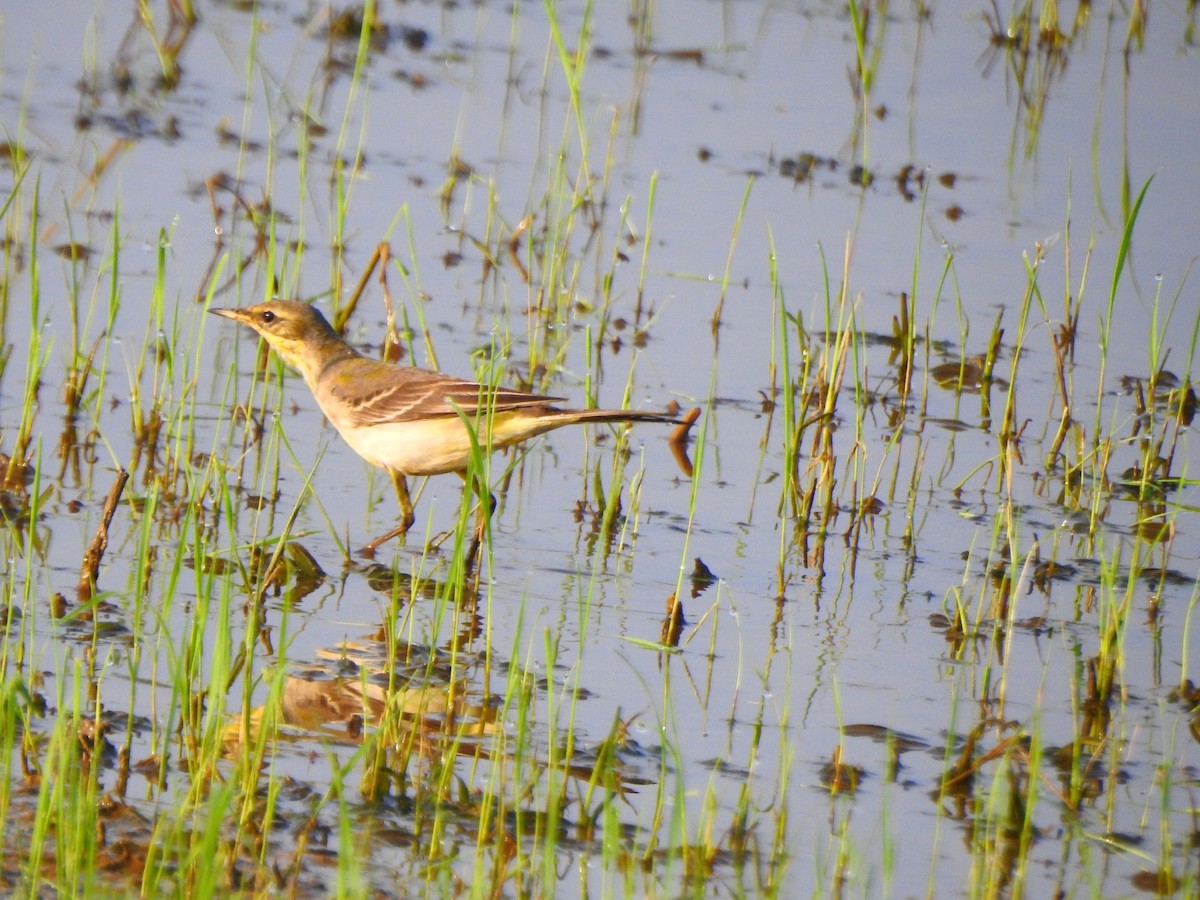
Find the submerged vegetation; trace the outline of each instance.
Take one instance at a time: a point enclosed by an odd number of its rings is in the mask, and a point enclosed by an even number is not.
[[[69,153],[48,145],[34,63],[25,90],[4,60],[0,289],[0,505],[4,566],[0,647],[0,889],[12,894],[824,895],[1194,895],[1198,889],[1196,636],[1195,307],[1188,269],[1163,274],[1146,298],[1136,270],[1148,213],[1167,187],[1122,153],[1108,238],[1066,206],[1056,236],[1001,256],[1013,292],[987,298],[970,253],[943,231],[985,215],[958,188],[979,176],[905,162],[884,180],[887,69],[901,28],[924,40],[938,4],[903,13],[855,1],[824,24],[852,47],[850,139],[841,150],[769,151],[725,169],[728,192],[703,204],[704,226],[664,212],[664,194],[685,176],[634,165],[655,65],[725,77],[738,49],[680,45],[643,2],[611,11],[538,6],[408,4],[310,8],[303,23],[248,3],[198,16],[189,2],[141,3],[119,38],[98,18],[87,30]],[[703,410],[674,440],[613,428],[474,460],[466,481],[486,485],[497,505],[475,558],[473,495],[449,478],[428,481],[413,532],[366,561],[352,550],[395,520],[388,486],[333,439],[303,389],[254,339],[214,329],[208,307],[246,305],[272,295],[316,300],[354,344],[381,356],[596,404]],[[1008,177],[1037,156],[1068,61],[1099,28],[1090,2],[1063,16],[1054,2],[986,7],[975,21],[985,78],[1001,56],[1014,97]],[[845,231],[821,226],[815,251],[757,205],[763,194],[836,195],[852,210]],[[1103,14],[1127,72],[1149,39],[1145,3]],[[889,244],[907,243],[903,271],[872,260],[873,199],[892,201]],[[449,146],[375,136],[400,109],[421,128],[454,134]],[[236,114],[199,73],[217,54],[233,65]],[[714,235],[722,253],[678,270],[673,245]],[[463,88],[466,98],[448,126],[425,97]],[[497,123],[484,151],[469,140],[476,115]],[[162,167],[189,171],[187,192],[160,182]],[[473,91],[500,67],[485,113]],[[720,153],[705,145],[693,165],[716,167]],[[1096,195],[1111,193],[1108,172],[1093,172]],[[604,101],[616,75],[628,95]]]

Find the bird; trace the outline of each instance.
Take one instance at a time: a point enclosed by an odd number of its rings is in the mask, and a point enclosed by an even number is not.
[[[298,300],[274,299],[245,308],[212,308],[210,312],[248,327],[261,336],[283,361],[302,376],[322,412],[344,440],[365,461],[388,472],[399,501],[401,516],[398,526],[365,546],[362,552],[369,555],[386,542],[407,532],[416,521],[406,479],[410,476],[429,476],[457,472],[464,480],[476,444],[492,451],[521,443],[545,432],[576,423],[614,423],[639,421],[681,424],[670,414],[626,409],[572,409],[556,406],[565,399],[489,385],[413,366],[393,364],[365,356],[339,335],[316,307]],[[477,548],[483,522],[483,514],[471,553]],[[470,421],[476,436],[474,442],[466,421]],[[490,515],[491,501],[481,497]]]

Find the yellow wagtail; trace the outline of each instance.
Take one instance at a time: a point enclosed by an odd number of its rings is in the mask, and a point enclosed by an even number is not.
[[[245,308],[212,309],[213,313],[246,325],[261,335],[282,359],[301,374],[321,409],[349,446],[368,462],[387,471],[395,487],[403,516],[397,528],[367,545],[366,552],[409,530],[415,519],[405,477],[457,473],[465,479],[473,442],[463,417],[473,421],[481,445],[492,450],[507,447],[562,426],[583,422],[651,421],[676,424],[677,419],[665,414],[630,410],[560,409],[553,405],[562,399],[490,386],[415,367],[395,365],[363,356],[338,334],[315,307],[296,301],[276,300]]]

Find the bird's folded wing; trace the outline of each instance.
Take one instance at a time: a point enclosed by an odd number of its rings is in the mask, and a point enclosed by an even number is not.
[[[344,412],[349,422],[357,426],[370,426],[456,415],[459,409],[469,416],[482,411],[498,411],[549,405],[562,399],[501,388],[493,389],[475,382],[448,377],[436,372],[410,367],[398,367],[360,358],[342,371],[331,373],[330,392]]]

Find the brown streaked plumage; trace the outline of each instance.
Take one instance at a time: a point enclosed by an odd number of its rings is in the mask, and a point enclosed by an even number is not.
[[[473,421],[481,447],[493,450],[513,445],[540,434],[569,424],[634,421],[677,422],[670,415],[629,410],[560,409],[557,398],[490,386],[415,367],[394,365],[363,356],[335,332],[318,310],[300,301],[276,300],[241,309],[214,309],[210,311],[252,328],[292,367],[301,374],[321,409],[346,442],[365,460],[389,472],[400,501],[402,520],[396,529],[368,545],[369,551],[410,528],[415,519],[405,477],[456,472],[465,477],[472,449],[471,436],[461,416]]]

